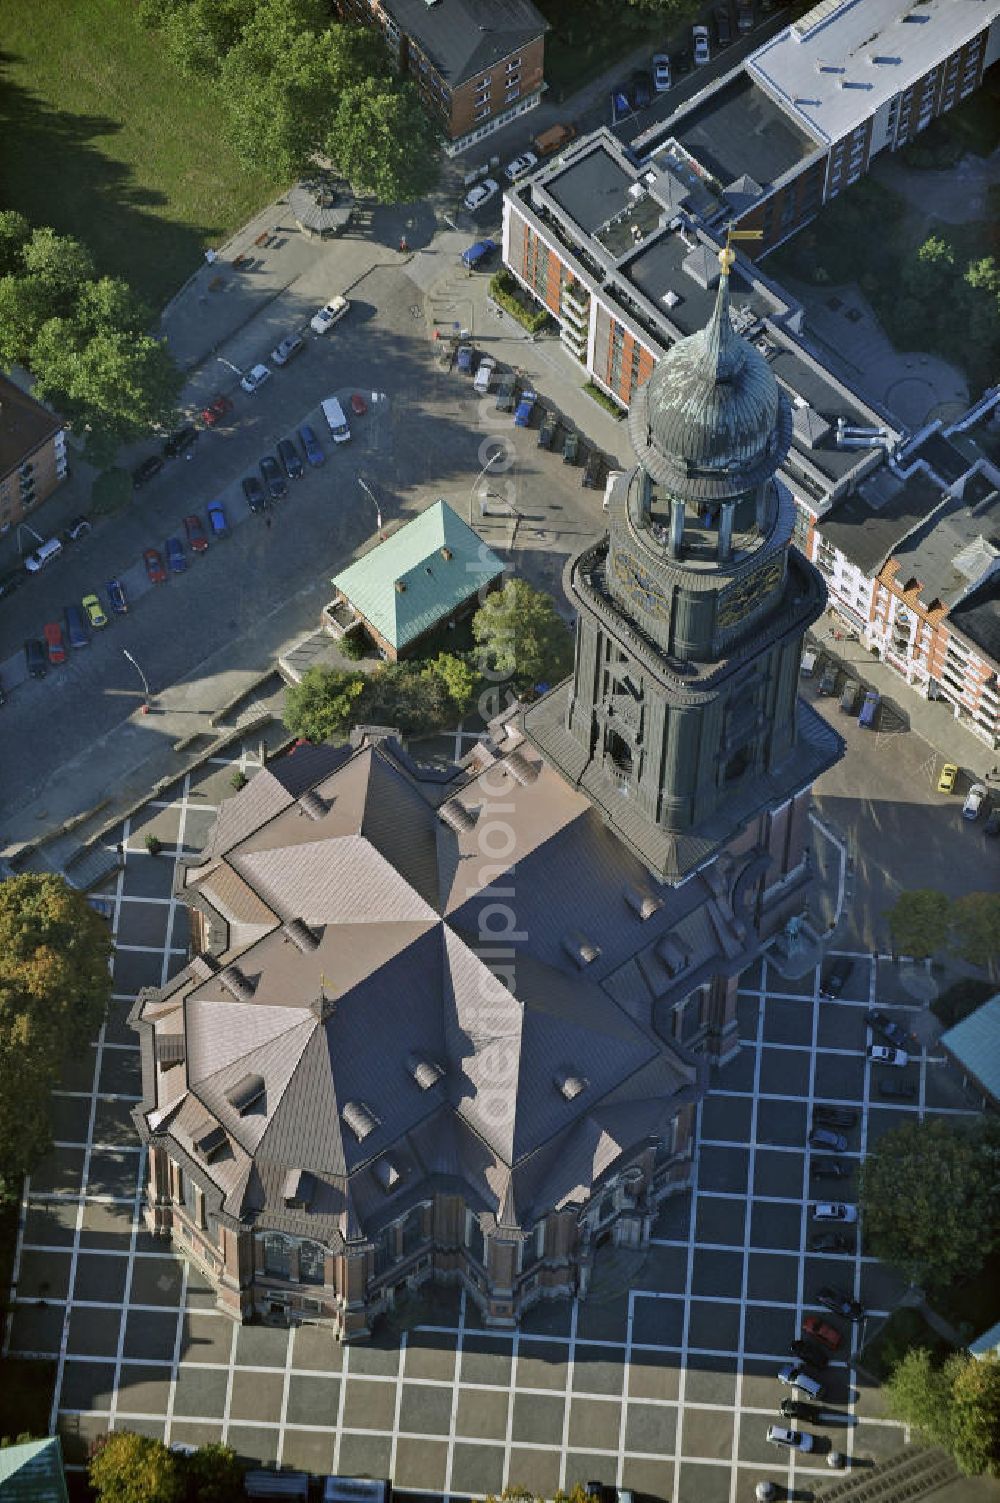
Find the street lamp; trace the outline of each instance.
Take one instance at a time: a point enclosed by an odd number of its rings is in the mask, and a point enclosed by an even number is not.
[[[502,445],[491,457],[476,476],[470,488],[469,497],[468,519],[470,528],[473,523],[473,498],[479,482],[496,463],[506,455],[506,446]]]
[[[145,708],[148,710],[150,702],[150,695],[149,684],[143,671],[134,657],[128,649],[123,648],[122,651],[125,658],[131,663],[138,673],[143,685],[145,697]]]
[[[225,365],[238,376],[242,377],[243,373],[242,369],[234,364],[226,358],[217,355],[216,360]]]
[[[360,475],[357,477],[359,485],[364,491],[375,506],[376,514],[377,530],[381,533],[383,525],[380,507],[378,500],[370,487]]]

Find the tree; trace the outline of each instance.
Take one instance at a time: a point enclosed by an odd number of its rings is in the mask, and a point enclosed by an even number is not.
[[[16,210],[2,210],[0,214],[0,276],[19,273],[23,270],[23,250],[31,236],[31,226],[26,217]]]
[[[105,1015],[111,987],[108,965],[111,948],[107,926],[80,894],[55,875],[21,874],[0,883],[0,1190],[30,1169],[50,1144],[50,1094],[63,1060],[86,1049]]]
[[[51,227],[40,227],[33,230],[30,240],[23,248],[22,257],[26,274],[36,278],[52,291],[55,312],[70,309],[81,285],[95,276],[94,261],[86,247],[73,237],[58,235]]]
[[[941,1366],[935,1365],[929,1352],[921,1348],[910,1350],[889,1376],[885,1390],[890,1415],[910,1425],[930,1441],[950,1451],[961,1471],[967,1475],[1000,1475],[1000,1361],[994,1353],[978,1359],[965,1352],[952,1353]]]
[[[1000,892],[973,892],[954,900],[951,911],[958,942],[957,947],[962,957],[972,964],[985,967],[991,978],[995,978],[1000,960]]]
[[[512,579],[499,591],[491,593],[472,619],[473,635],[482,648],[495,677],[510,677],[519,688],[529,690],[541,682],[556,683],[566,676],[572,668],[572,637],[555,609],[552,598],[519,579]]]
[[[172,61],[181,73],[191,76],[216,77],[226,55],[239,40],[240,30],[252,8],[245,0],[181,0],[164,8],[163,0],[153,0],[152,4],[143,3],[142,12],[146,23],[161,28],[166,49]]]
[[[367,76],[342,92],[331,132],[327,135],[325,150],[358,194],[372,195],[380,203],[411,202],[428,195],[438,181],[440,133],[421,103],[415,87],[411,82]]]
[[[950,1282],[973,1276],[1000,1241],[1000,1125],[982,1120],[969,1127],[936,1118],[907,1121],[879,1139],[877,1153],[862,1161],[858,1196],[864,1209],[866,1240],[877,1256],[900,1267],[911,1280],[933,1290],[947,1287]]]
[[[101,332],[115,331],[139,334],[151,323],[151,312],[139,302],[126,282],[119,278],[104,277],[83,283],[79,290],[74,311],[73,321],[79,330],[91,335]]]
[[[232,1448],[218,1444],[209,1444],[198,1449],[185,1458],[183,1470],[187,1489],[187,1503],[240,1503],[244,1496],[243,1487],[244,1469]]]
[[[379,724],[398,728],[404,735],[425,734],[441,730],[454,721],[455,710],[444,678],[432,669],[425,669],[420,663],[404,661],[384,664],[368,677],[354,715],[355,722]]]
[[[452,654],[440,653],[437,658],[427,664],[423,671],[437,675],[445,686],[456,714],[460,718],[467,714],[474,702],[479,683],[479,676],[470,663],[463,657]]]
[[[161,1441],[126,1431],[115,1431],[100,1439],[95,1445],[88,1465],[89,1481],[99,1503],[185,1503],[185,1479],[181,1459]]]
[[[38,278],[10,274],[0,278],[0,365],[9,370],[15,363],[31,367],[33,347],[39,331],[55,314],[55,305],[51,288]]]
[[[918,959],[929,957],[944,948],[948,939],[950,915],[948,899],[942,894],[930,889],[918,889],[902,892],[893,907],[886,912],[892,939],[893,953],[911,956]]]
[[[284,723],[291,733],[316,743],[345,737],[356,717],[356,703],[365,688],[365,675],[361,672],[329,669],[318,667],[308,669],[298,684],[289,686],[285,695]]]
[[[931,1352],[922,1347],[911,1348],[893,1369],[885,1385],[886,1402],[890,1415],[917,1430],[932,1443],[948,1446],[950,1435],[948,1421],[949,1385],[943,1369],[934,1363]]]

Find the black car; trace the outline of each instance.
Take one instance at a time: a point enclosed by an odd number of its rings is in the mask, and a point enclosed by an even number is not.
[[[293,442],[287,438],[278,441],[277,448],[278,454],[285,472],[289,479],[301,478],[304,473],[304,465]]]
[[[805,1338],[797,1338],[790,1343],[791,1352],[814,1369],[822,1370],[828,1365],[829,1359],[828,1354],[817,1344]]]
[[[875,1033],[897,1048],[915,1052],[918,1047],[917,1042],[911,1033],[885,1014],[877,1011],[868,1011],[865,1016],[866,1025]]]
[[[691,71],[692,63],[691,53],[689,49],[685,48],[671,54],[672,66],[675,74],[686,74]]]
[[[854,962],[847,957],[841,956],[825,965],[822,972],[819,989],[821,996],[832,999],[840,996],[854,968]]]
[[[517,386],[517,380],[514,375],[509,373],[499,377],[495,406],[497,411],[509,413],[513,411],[516,404]]]
[[[152,455],[142,462],[132,473],[132,482],[134,490],[140,488],[155,476],[164,467],[164,458],[159,455]]]
[[[198,437],[198,429],[189,423],[177,429],[164,441],[163,451],[165,458],[175,458],[182,454],[195,443]]]
[[[254,476],[243,478],[242,489],[251,513],[261,513],[265,510],[268,503],[266,493],[260,481]]]
[[[850,1109],[821,1103],[816,1103],[813,1108],[813,1130],[818,1126],[831,1126],[845,1130],[849,1130],[857,1125],[858,1116],[857,1112]]]
[[[72,520],[62,534],[64,541],[68,543],[80,540],[92,530],[92,525],[86,516],[80,515]]]
[[[835,694],[837,689],[838,670],[834,664],[828,664],[824,669],[819,682],[818,691],[819,696],[831,696]]]
[[[562,451],[563,464],[576,464],[579,448],[579,434],[571,430],[565,436]]]
[[[855,1250],[854,1241],[840,1232],[833,1231],[817,1233],[810,1238],[809,1247],[812,1252],[837,1252],[853,1254]]]
[[[814,1126],[808,1137],[808,1144],[810,1148],[824,1149],[836,1153],[843,1153],[848,1149],[847,1137],[828,1128]]]
[[[27,576],[25,570],[14,570],[0,577],[0,599],[13,594],[25,580]]]
[[[262,457],[259,463],[260,473],[271,499],[279,499],[287,495],[287,482],[281,471],[276,459],[270,454]]]
[[[603,455],[597,450],[591,450],[586,461],[582,477],[582,484],[585,488],[598,489],[603,483],[605,464]]]
[[[25,639],[24,646],[26,668],[29,675],[34,678],[41,678],[47,675],[47,659],[45,647],[42,641],[35,639]]]
[[[556,413],[546,409],[538,432],[537,443],[538,447],[550,450],[553,444],[558,426],[558,419]]]
[[[829,1155],[821,1155],[810,1159],[810,1174],[813,1179],[840,1179],[847,1178],[850,1173],[850,1168],[836,1158]]]
[[[652,98],[652,92],[649,75],[641,70],[633,74],[629,84],[628,97],[633,109],[637,111],[650,105]]]
[[[717,40],[720,48],[729,45],[733,39],[731,22],[728,7],[719,7],[714,13]]]
[[[917,1093],[917,1087],[916,1082],[896,1075],[888,1076],[880,1074],[877,1080],[878,1095],[889,1098],[913,1099]]]
[[[984,836],[992,838],[1000,835],[1000,809],[994,808],[989,814],[983,827],[982,833]],[[2,581],[0,581],[0,586],[2,586]]]
[[[817,1407],[799,1400],[791,1398],[783,1398],[780,1404],[779,1413],[782,1417],[793,1420],[798,1419],[810,1422],[815,1422],[819,1413]]]
[[[833,1286],[822,1286],[817,1292],[815,1297],[817,1302],[832,1313],[855,1322],[864,1319],[866,1312],[864,1306],[859,1302]]]

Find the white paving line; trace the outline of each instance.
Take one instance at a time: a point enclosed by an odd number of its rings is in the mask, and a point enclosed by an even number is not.
[[[278,1468],[282,1468],[287,1416],[288,1401],[293,1367],[294,1343],[297,1326],[293,1324],[289,1326],[282,1390],[281,1405],[279,1417],[279,1430],[276,1457],[276,1464]]]
[[[741,1268],[741,1284],[737,1347],[735,1355],[736,1367],[731,1459],[734,1463],[738,1459],[741,1434],[741,1408],[746,1320],[748,1306],[749,1252],[751,1241],[751,1225],[755,1194],[754,1174],[757,1145],[757,1115],[760,1079],[763,1051],[759,1046],[754,1059],[754,1089],[748,1145],[747,1190]],[[767,1001],[761,1000],[758,1005],[757,1035],[758,1047],[763,1038]],[[736,1487],[739,1474],[734,1465],[730,1482],[730,1503],[736,1503]]]
[[[675,1452],[683,1455],[682,1446],[686,1393],[686,1384],[689,1352],[688,1345],[693,1274],[698,1197],[698,1159],[695,1153],[692,1167],[691,1200],[688,1229],[686,1270],[680,1353],[680,1370],[678,1382],[678,1410],[675,1437]],[[696,1117],[694,1129],[694,1143],[698,1144],[702,1117],[702,1101],[696,1106]],[[679,1479],[675,1474],[674,1481],[675,1490],[679,1484]]]
[[[452,1475],[460,1389],[459,1376],[464,1341],[467,1303],[467,1291],[463,1288],[461,1294],[459,1311],[458,1330],[456,1341],[456,1356],[452,1384],[452,1394],[446,1460],[446,1467],[444,1487],[444,1496],[446,1500],[450,1498],[452,1489]]]
[[[403,1331],[401,1335],[399,1357],[397,1368],[392,1437],[390,1445],[389,1478],[396,1477],[396,1462],[397,1444],[399,1432],[403,1381],[405,1362],[408,1347],[407,1332]]]
[[[233,1322],[229,1360],[226,1367],[227,1375],[221,1433],[221,1441],[223,1445],[227,1444],[230,1420],[237,1343],[240,1327],[238,1323]],[[204,1367],[209,1364],[199,1364]]]
[[[176,852],[174,856],[173,878],[168,910],[166,930],[166,943],[169,947],[174,925],[176,906],[176,897],[175,890],[178,859],[184,847],[184,836],[189,799],[190,785],[190,773],[186,773],[183,778]],[[184,948],[164,948],[160,985],[165,986],[169,978],[169,960],[171,955],[176,954],[187,955],[187,947]]]
[[[335,1439],[333,1465],[333,1474],[339,1474],[339,1468],[347,1385],[347,1380],[349,1376],[350,1354],[351,1348],[349,1343],[342,1347],[342,1355],[341,1378],[338,1399],[338,1408],[335,1433]]]
[[[570,1329],[566,1363],[567,1367],[565,1389],[564,1412],[561,1439],[559,1473],[559,1488],[565,1490],[566,1480],[567,1453],[575,1362],[575,1352],[579,1305],[578,1297],[574,1297],[572,1303]]]
[[[511,1455],[513,1441],[512,1437],[514,1417],[514,1401],[521,1334],[518,1327],[513,1334],[511,1347],[511,1373],[508,1391],[508,1404],[504,1443],[504,1453],[502,1483],[502,1488],[506,1489],[511,1485],[510,1478]]]
[[[621,1400],[621,1408],[618,1443],[618,1457],[616,1471],[616,1487],[621,1489],[623,1484],[629,1399],[629,1385],[632,1356],[632,1346],[634,1322],[634,1292],[629,1289],[628,1298],[623,1385]]]
[[[144,1145],[137,1168],[136,1189],[133,1204],[127,1260],[116,1351],[111,1405],[112,1415],[117,1410],[118,1394],[126,1333],[127,1320],[135,1262],[136,1245],[141,1218],[141,1204],[144,1190],[145,1150]],[[181,1304],[182,1310],[184,1302],[183,1292],[186,1288],[187,1268],[185,1263]],[[108,1429],[115,1428],[112,1421]],[[85,1303],[78,1300],[77,1305]]]
[[[170,1444],[177,1384],[184,1330],[186,1298],[190,1267],[189,1261],[184,1258],[180,1299],[171,1364],[171,1371],[165,1417],[164,1444]],[[116,1368],[114,1397],[117,1401],[119,1364]]]
[[[812,1157],[807,1144],[803,1165],[803,1186],[808,1198],[803,1203],[799,1229],[800,1247],[796,1281],[796,1311],[795,1332],[798,1337],[802,1331],[802,1310],[804,1298],[805,1268],[805,1259],[808,1246],[809,1204],[812,1188],[811,1167]],[[806,1120],[807,1126],[812,1123],[815,1097],[818,1031],[821,1005],[819,993],[819,970],[817,970],[811,1002],[812,1020],[812,1051],[810,1057],[806,1103],[807,1107]],[[791,1450],[787,1459],[789,1492],[793,1492],[796,1470],[796,1454]]]

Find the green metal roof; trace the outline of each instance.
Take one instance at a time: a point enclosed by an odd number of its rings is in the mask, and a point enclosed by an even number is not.
[[[480,589],[502,574],[503,564],[464,521],[441,499],[386,540],[331,580],[334,585],[375,630],[398,651],[442,621]]]
[[[57,1436],[0,1448],[0,1500],[4,1503],[69,1503],[63,1468],[60,1442]]]
[[[995,1101],[1000,1101],[1000,994],[997,994],[941,1036],[940,1042],[963,1068],[977,1080]]]

